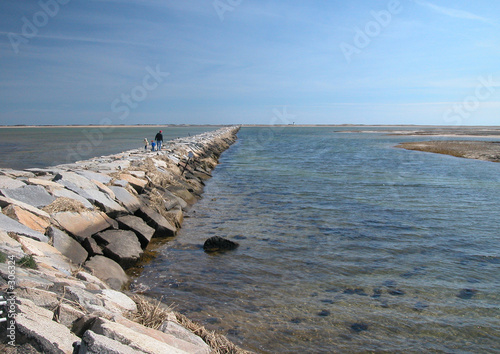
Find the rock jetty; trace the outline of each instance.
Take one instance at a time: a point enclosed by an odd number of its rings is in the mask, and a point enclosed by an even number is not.
[[[130,281],[125,271],[139,260],[153,237],[174,237],[182,224],[184,211],[199,199],[206,179],[210,178],[212,169],[217,165],[220,154],[235,142],[239,127],[225,127],[214,131],[187,138],[180,138],[166,143],[160,152],[133,150],[114,155],[46,168],[35,168],[23,170],[0,169],[0,311],[0,352],[13,352],[17,347],[21,352],[74,353],[209,353],[214,350],[194,333],[180,325],[179,317],[172,314],[163,319],[155,328],[146,327],[137,320],[139,297],[131,297],[123,292]],[[160,307],[159,302],[153,309],[149,314]]]

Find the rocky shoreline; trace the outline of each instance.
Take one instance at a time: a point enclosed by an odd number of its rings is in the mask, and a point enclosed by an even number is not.
[[[139,261],[152,238],[174,237],[182,224],[184,211],[199,199],[203,191],[204,181],[211,177],[211,170],[217,165],[220,154],[236,141],[239,127],[225,127],[215,131],[167,142],[161,152],[152,152],[139,149],[64,165],[22,170],[0,169],[0,311],[0,348],[2,352],[45,353],[183,353],[245,352],[223,338],[215,338],[197,325],[187,329],[184,325],[189,322],[160,304],[125,292],[129,279],[125,271]]]

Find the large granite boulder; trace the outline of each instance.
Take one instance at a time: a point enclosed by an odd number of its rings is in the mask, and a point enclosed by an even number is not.
[[[124,173],[119,176],[121,180],[125,180],[126,181],[139,193],[141,193],[148,183],[148,181],[146,180],[135,177],[129,174]]]
[[[54,313],[46,309],[37,306],[31,301],[26,299],[18,298],[18,302],[17,306],[18,312],[15,323],[16,323],[17,332],[35,341],[45,353],[73,353],[73,343],[80,339],[69,331],[70,330],[63,325],[52,320]]]
[[[192,193],[186,188],[179,186],[170,185],[167,188],[170,192],[182,199],[189,205],[193,205],[198,200],[194,194]]]
[[[103,318],[98,318],[92,326],[91,330],[96,333],[125,344],[134,349],[140,352],[151,353],[169,353],[173,354],[180,353],[187,353],[187,351],[174,347],[175,343],[173,342],[168,344],[153,337],[147,334],[142,333],[138,331],[135,325],[134,328],[129,328],[134,324],[123,319],[126,325],[109,321]],[[144,327],[146,333],[155,330]]]
[[[133,214],[134,213],[140,208],[141,203],[137,197],[133,195],[124,188],[123,187],[115,186],[109,186],[110,190],[115,194],[116,200],[122,204],[129,212]]]
[[[77,354],[95,353],[104,354],[114,354],[118,353],[123,354],[136,354],[139,352],[136,350],[131,348],[127,345],[123,344],[118,341],[109,338],[103,335],[96,334],[96,333],[90,330],[86,330],[83,336],[82,340],[78,349]]]
[[[173,225],[165,218],[162,215],[146,205],[142,205],[136,213],[136,215],[140,217],[151,227],[155,229],[155,233],[153,237],[164,237],[175,236],[177,232],[177,228]]]
[[[84,195],[86,195],[86,198],[90,200],[93,204],[97,206],[107,214],[113,216],[122,215],[127,214],[127,210],[122,206],[113,200],[111,200],[109,196],[97,190],[84,190]]]
[[[129,282],[129,279],[122,267],[117,263],[111,259],[103,256],[97,256],[90,258],[84,265],[91,270],[93,275],[104,281],[108,285],[113,289],[119,290]]]
[[[100,212],[92,211],[79,212],[81,213],[71,212],[61,212],[53,214],[53,219],[65,230],[74,236],[79,242],[83,242],[84,239],[91,236],[96,233],[109,228],[112,226]]]
[[[48,234],[52,241],[53,246],[74,263],[79,265],[84,263],[88,256],[88,252],[81,245],[81,244],[71,237],[64,232],[52,226],[48,230]]]
[[[133,231],[123,230],[107,230],[109,231],[100,232],[93,236],[97,243],[102,246],[104,255],[114,260],[124,268],[127,268],[135,264],[143,253],[139,240]]]
[[[146,248],[149,243],[156,230],[146,224],[143,219],[133,215],[127,215],[125,216],[119,217],[115,220],[119,223],[121,229],[129,230],[133,231],[136,235],[138,239],[141,244],[142,248]]]

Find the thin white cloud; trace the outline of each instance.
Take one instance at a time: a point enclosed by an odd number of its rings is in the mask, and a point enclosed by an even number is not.
[[[438,13],[449,17],[456,18],[481,21],[487,23],[493,23],[490,19],[477,15],[467,11],[455,9],[447,7],[439,6],[432,3],[420,0],[414,0],[417,4],[428,8]]]

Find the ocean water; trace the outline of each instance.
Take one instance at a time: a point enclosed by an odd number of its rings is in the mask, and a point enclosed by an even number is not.
[[[487,353],[500,352],[500,237],[499,232],[500,164],[393,148],[398,142],[439,138],[339,132],[339,127],[241,128],[236,144],[224,153],[206,186],[203,198],[190,210],[178,236],[159,246],[156,259],[146,265],[135,282],[148,286],[147,294],[158,298],[210,329],[218,331],[245,348],[261,353],[406,352]],[[217,254],[206,254],[202,248],[203,242],[215,234],[240,243],[238,250]]]
[[[186,126],[164,127],[145,126],[129,127],[104,127],[95,126],[87,127],[0,127],[0,167],[17,169],[32,168],[41,168],[83,160],[93,157],[110,155],[137,148],[144,148],[144,137],[151,141],[159,130],[163,130],[164,143],[168,140],[197,134],[218,129],[218,126]]]

